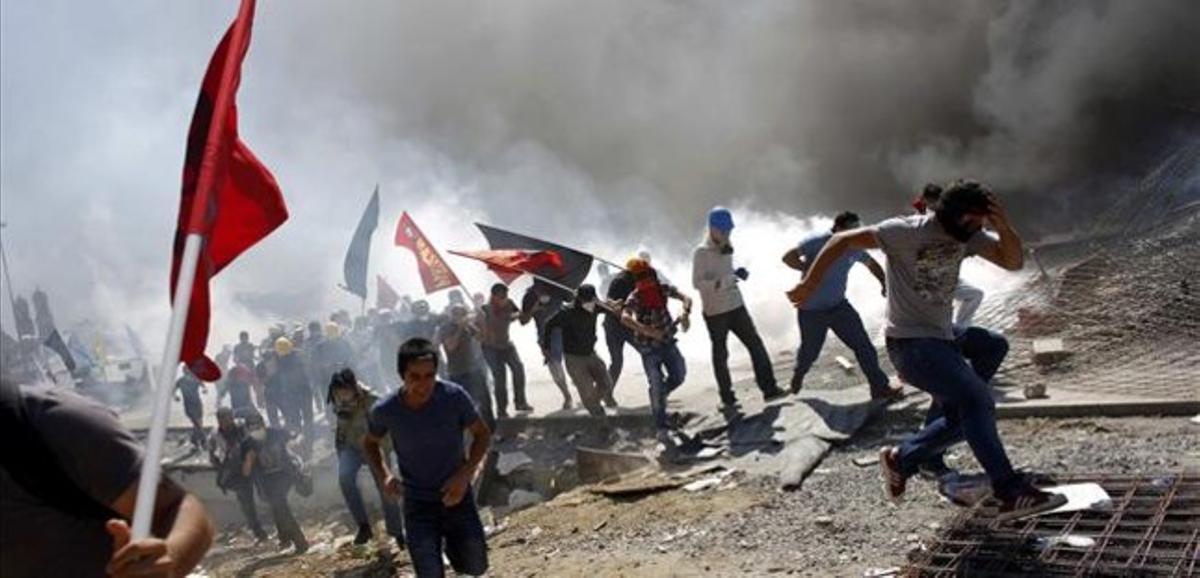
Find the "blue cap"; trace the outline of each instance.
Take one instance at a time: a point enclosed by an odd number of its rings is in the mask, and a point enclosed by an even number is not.
[[[708,223],[710,227],[727,233],[734,228],[734,224],[732,216],[729,210],[720,206],[711,209],[708,214]]]

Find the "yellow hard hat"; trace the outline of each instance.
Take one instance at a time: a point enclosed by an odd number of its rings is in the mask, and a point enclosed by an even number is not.
[[[275,351],[281,358],[291,354],[293,349],[293,343],[287,337],[279,337],[274,343],[274,347]]]

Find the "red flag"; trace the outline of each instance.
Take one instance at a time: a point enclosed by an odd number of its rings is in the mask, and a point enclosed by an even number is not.
[[[533,273],[546,276],[552,276],[556,272],[560,273],[563,269],[563,259],[556,251],[488,250],[482,251],[450,251],[450,253],[484,262],[506,285],[511,283],[524,273]]]
[[[426,293],[433,293],[440,290],[460,285],[460,281],[437,251],[429,242],[408,214],[404,211],[397,226],[395,237],[395,245],[407,248],[416,256],[419,270]]]
[[[377,275],[377,308],[384,309],[394,309],[399,300],[399,296],[394,289],[390,286],[382,275]]]
[[[287,220],[288,214],[279,186],[268,170],[239,138],[235,98],[240,79],[241,65],[249,47],[255,0],[244,0],[241,12],[219,44],[209,63],[196,104],[188,136],[180,208],[174,246],[170,289],[173,302],[186,237],[190,234],[202,235],[203,242],[191,296],[180,358],[201,380],[214,381],[220,377],[220,370],[204,353],[208,336],[210,315],[209,281],[238,256]]]

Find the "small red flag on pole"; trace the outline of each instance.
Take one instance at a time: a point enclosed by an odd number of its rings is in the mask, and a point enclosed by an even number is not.
[[[171,278],[172,317],[157,386],[155,404],[138,490],[132,530],[134,540],[148,537],[160,472],[160,460],[174,378],[181,360],[201,379],[212,382],[220,377],[219,368],[204,354],[209,328],[210,309],[208,281],[238,256],[287,220],[287,212],[280,189],[267,169],[238,137],[235,97],[241,75],[241,65],[249,47],[255,0],[243,0],[237,17],[221,41],[208,64],[189,130],[178,221],[174,244]]]
[[[423,234],[409,215],[405,211],[398,222],[395,238],[395,245],[406,248],[413,252],[416,257],[419,271],[426,293],[430,294],[440,290],[461,285],[461,283],[449,266]]]
[[[506,250],[448,251],[452,254],[480,261],[487,264],[488,268],[496,274],[504,284],[508,285],[524,274],[534,274],[543,275],[562,272],[563,262],[561,256],[555,251],[531,251],[504,249]]]

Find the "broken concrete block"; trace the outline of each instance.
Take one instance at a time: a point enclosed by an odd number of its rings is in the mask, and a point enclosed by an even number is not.
[[[496,463],[497,472],[502,476],[506,476],[518,469],[532,464],[533,462],[529,455],[524,452],[519,451],[500,453]]]
[[[1025,386],[1023,392],[1025,399],[1030,400],[1047,398],[1046,388],[1045,383],[1032,383]]]
[[[1040,366],[1050,366],[1058,363],[1070,356],[1071,352],[1066,346],[1063,340],[1058,338],[1035,339],[1032,344],[1033,352],[1033,359],[1034,363]]]
[[[844,356],[836,356],[835,359],[836,363],[847,373],[852,373],[856,365]]]
[[[515,489],[509,494],[508,501],[508,505],[513,511],[525,508],[545,501],[545,497],[540,493],[519,489]]]
[[[582,483],[593,483],[611,479],[620,475],[653,466],[654,462],[648,457],[638,454],[613,452],[582,447],[576,447],[578,478]]]

